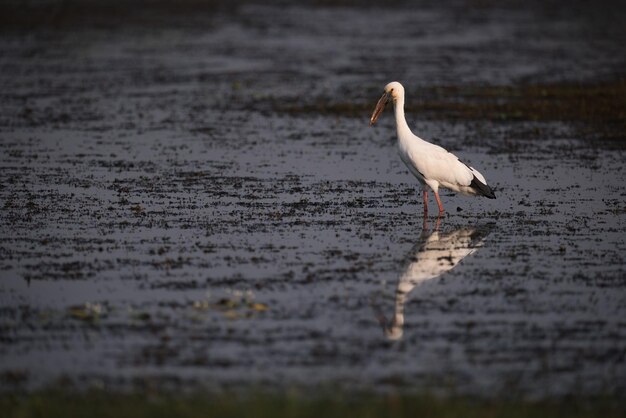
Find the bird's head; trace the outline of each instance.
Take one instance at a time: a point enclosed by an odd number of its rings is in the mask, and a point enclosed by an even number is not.
[[[402,85],[398,82],[394,81],[386,85],[382,96],[379,100],[371,117],[370,122],[370,127],[375,123],[389,101],[389,100],[393,100],[394,102],[400,98],[404,97],[404,89]]]

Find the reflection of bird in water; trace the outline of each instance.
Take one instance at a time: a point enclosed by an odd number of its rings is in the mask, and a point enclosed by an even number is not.
[[[422,185],[424,204],[424,213],[428,212],[428,187],[434,192],[439,209],[440,215],[444,210],[438,192],[440,186],[467,195],[484,196],[491,199],[495,199],[495,195],[482,174],[472,167],[463,162],[453,154],[439,146],[425,141],[412,133],[406,121],[404,114],[404,88],[399,82],[391,82],[385,86],[384,94],[378,102],[370,120],[370,126],[375,123],[389,101],[393,100],[396,122],[400,157],[410,171]]]
[[[426,226],[418,242],[409,253],[407,262],[403,272],[398,280],[394,314],[392,320],[388,323],[384,316],[379,313],[379,320],[387,337],[392,340],[400,339],[403,335],[404,315],[404,305],[409,294],[417,285],[426,281],[440,276],[455,267],[459,262],[482,246],[484,239],[489,232],[487,227],[478,228],[466,227],[443,233],[438,232],[439,218],[435,227],[430,234]]]

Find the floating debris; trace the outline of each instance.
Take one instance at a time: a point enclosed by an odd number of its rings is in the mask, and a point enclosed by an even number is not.
[[[95,321],[102,317],[106,315],[107,311],[103,305],[99,303],[84,303],[86,304],[72,306],[67,309],[67,313],[73,318],[85,321]]]

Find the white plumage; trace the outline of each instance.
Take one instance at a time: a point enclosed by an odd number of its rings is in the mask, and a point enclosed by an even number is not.
[[[487,184],[483,175],[475,169],[464,163],[456,156],[439,146],[428,142],[413,134],[407,124],[404,113],[405,90],[399,82],[390,82],[385,88],[385,92],[377,104],[370,121],[370,125],[374,124],[389,100],[393,100],[397,130],[399,154],[403,162],[422,185],[424,201],[424,211],[427,212],[428,194],[426,186],[433,190],[438,204],[440,213],[444,212],[438,193],[439,186],[467,195],[479,195],[495,199],[494,191]]]

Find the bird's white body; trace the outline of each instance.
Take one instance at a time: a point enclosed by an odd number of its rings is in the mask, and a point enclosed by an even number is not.
[[[404,115],[404,96],[400,100],[396,100],[394,104],[394,111],[396,120],[398,141],[398,150],[400,157],[410,171],[422,185],[427,185],[434,191],[438,191],[439,186],[445,188],[468,195],[476,195],[477,191],[470,187],[474,175],[485,184],[486,182],[483,175],[476,170],[460,161],[458,157],[439,146],[428,142],[413,134],[409,128]]]
[[[403,86],[397,82],[391,82],[385,88],[385,93],[379,102],[370,122],[375,122],[389,97],[393,98],[394,110],[397,130],[399,155],[409,170],[420,182],[424,191],[424,201],[427,206],[427,186],[434,191],[441,213],[443,209],[438,194],[438,188],[443,187],[467,195],[483,195],[490,198],[496,198],[492,190],[487,184],[483,175],[475,169],[464,163],[455,155],[437,145],[428,142],[413,134],[406,121],[404,110],[405,95]]]

